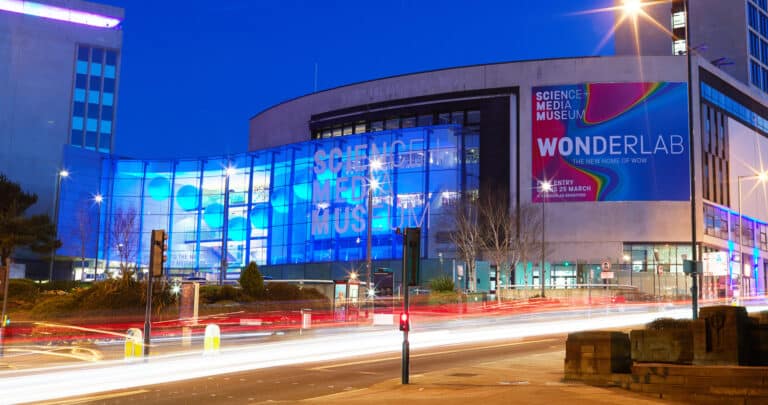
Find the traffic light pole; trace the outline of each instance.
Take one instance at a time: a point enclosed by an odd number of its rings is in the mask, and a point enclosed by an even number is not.
[[[145,312],[144,335],[144,353],[145,361],[147,360],[150,354],[151,332],[151,322],[152,300],[152,287],[153,275],[151,269],[147,274],[147,288],[146,303]]]
[[[404,241],[403,248],[402,271],[402,281],[403,303],[402,313],[407,314],[408,318],[405,325],[410,326],[409,304],[408,271],[408,248],[407,243],[408,239],[407,235],[408,229],[406,229],[403,237]],[[409,331],[409,327],[405,327],[403,331],[402,356],[402,369],[401,384],[409,384],[409,342],[408,337]]]

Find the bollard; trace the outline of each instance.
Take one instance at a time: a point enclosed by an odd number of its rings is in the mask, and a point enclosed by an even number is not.
[[[143,355],[143,333],[140,329],[136,328],[131,328],[127,330],[124,348],[124,359],[128,361],[138,358],[141,358]]]
[[[204,355],[215,354],[219,353],[220,345],[220,329],[218,325],[210,324],[206,326],[204,340]]]
[[[311,327],[311,319],[312,315],[311,313],[311,309],[303,309],[301,310],[302,318],[302,329],[310,329]]]
[[[185,327],[182,327],[182,346],[187,347],[191,346],[192,340],[192,334],[191,327],[187,326],[183,326]]]

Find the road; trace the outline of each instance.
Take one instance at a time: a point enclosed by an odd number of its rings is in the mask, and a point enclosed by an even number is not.
[[[279,367],[221,375],[97,394],[57,401],[51,403],[81,403],[122,404],[138,402],[157,404],[189,404],[260,403],[278,401],[290,402],[321,397],[348,391],[360,390],[382,381],[401,378],[401,357],[396,354],[388,353],[371,356],[358,357],[325,362]],[[411,372],[413,376],[440,370],[470,367],[477,364],[517,356],[528,356],[532,354],[563,352],[566,335],[551,335],[542,337],[415,350],[411,354]]]

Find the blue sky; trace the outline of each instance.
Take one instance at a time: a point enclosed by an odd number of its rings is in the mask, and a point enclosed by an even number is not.
[[[117,131],[116,154],[141,158],[210,156],[247,151],[249,117],[270,106],[313,91],[315,63],[318,66],[318,90],[370,79],[446,67],[528,59],[613,54],[613,44],[609,41],[601,50],[597,47],[612,25],[611,13],[581,14],[577,12],[609,6],[612,0],[464,1],[455,0],[317,1],[279,0],[161,1],[95,0],[126,8]]]

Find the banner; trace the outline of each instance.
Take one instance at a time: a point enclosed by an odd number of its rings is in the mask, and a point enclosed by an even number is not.
[[[684,201],[690,199],[690,176],[688,130],[687,83],[658,82],[654,83],[598,83],[537,87],[532,88],[532,182],[534,202],[627,201]],[[542,181],[551,184],[551,190],[545,193],[541,187]]]

